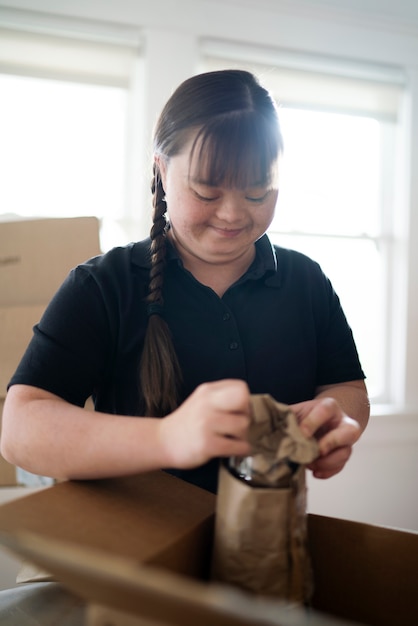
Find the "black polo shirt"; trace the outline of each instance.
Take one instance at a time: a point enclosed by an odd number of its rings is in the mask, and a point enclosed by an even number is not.
[[[165,317],[171,331],[184,378],[183,398],[187,397],[200,383],[227,378],[237,378],[246,380],[252,393],[269,393],[278,401],[290,403],[311,399],[317,386],[364,378],[351,332],[332,286],[317,264],[302,254],[272,245],[266,235],[256,243],[256,257],[251,267],[220,299],[212,289],[201,284],[184,268],[173,247],[169,246],[164,282]],[[40,322],[34,329],[34,336],[10,384],[20,383],[41,387],[81,407],[91,394],[97,410],[118,414],[139,415],[144,411],[138,371],[147,321],[145,297],[148,291],[149,259],[149,239],[141,242],[114,249],[79,266],[71,272],[52,300]],[[216,473],[205,466],[202,470],[179,473],[187,479],[214,490]]]

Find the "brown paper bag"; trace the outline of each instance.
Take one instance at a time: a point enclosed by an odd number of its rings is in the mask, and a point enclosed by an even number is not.
[[[221,465],[219,479],[212,566],[212,578],[261,595],[274,596],[290,602],[308,603],[312,592],[312,577],[307,542],[305,465],[318,457],[318,445],[315,439],[306,439],[301,433],[295,416],[288,406],[275,402],[269,395],[256,395],[251,397],[252,409],[252,423],[249,436],[253,447],[253,455],[245,459],[233,459]]]

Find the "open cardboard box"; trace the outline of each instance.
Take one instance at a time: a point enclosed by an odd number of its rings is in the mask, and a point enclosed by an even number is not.
[[[0,424],[7,384],[15,370],[32,335],[32,328],[40,319],[48,303],[71,269],[80,263],[100,253],[99,222],[96,217],[81,217],[79,218],[61,218],[0,221]],[[0,486],[11,486],[16,484],[16,468],[8,463],[0,455]]]
[[[235,626],[250,624],[292,626],[320,626],[350,622],[386,626],[411,626],[418,622],[418,533],[408,532],[313,515],[309,515],[309,540],[314,572],[315,590],[312,609],[287,606],[278,601],[257,598],[227,586],[208,582],[216,496],[163,472],[154,472],[144,475],[96,481],[64,482],[0,507],[0,540],[5,546],[50,572],[62,585],[83,598],[91,605],[102,606],[96,618],[106,612],[107,618],[94,624],[144,624],[143,620],[155,620],[158,624]],[[120,611],[128,621],[123,622]]]

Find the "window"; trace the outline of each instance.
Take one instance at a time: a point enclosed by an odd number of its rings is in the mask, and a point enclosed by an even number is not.
[[[0,117],[0,168],[3,174],[0,190],[0,204],[3,213],[25,217],[93,215],[101,219],[101,247],[105,250],[125,239],[123,225],[127,218],[128,160],[130,147],[128,126],[131,121],[132,93],[131,85],[139,56],[137,36],[132,32],[116,33],[102,32],[103,26],[67,21],[64,28],[72,30],[56,36],[49,33],[1,28],[2,45],[0,52],[0,98],[2,113]]]
[[[269,230],[269,236],[274,243],[301,251],[317,261],[330,279],[339,297],[353,331],[365,373],[372,402],[381,404],[393,402],[390,372],[397,329],[391,314],[391,303],[395,241],[393,224],[396,165],[395,160],[399,110],[402,106],[404,76],[394,68],[372,67],[275,51],[235,46],[222,42],[204,41],[202,45],[202,68],[206,70],[233,67],[245,68],[256,73],[277,100],[285,147],[280,169],[280,191],[275,218]]]
[[[379,208],[381,134],[385,131],[375,119],[282,107],[280,113],[285,145],[285,151],[280,174],[280,193],[275,219],[270,228],[270,237],[274,243],[301,251],[317,261],[330,279],[340,299],[354,334],[368,380],[369,393],[375,398],[383,396],[385,376],[384,365],[386,361],[385,344],[382,339],[385,335],[384,314],[386,302]]]
[[[105,223],[121,218],[123,212],[125,164],[126,89],[20,76],[0,75],[0,100],[2,104],[2,115],[0,119],[0,169],[3,173],[3,181],[0,190],[0,204],[7,212],[25,217],[42,216],[46,217],[92,215],[99,217]]]

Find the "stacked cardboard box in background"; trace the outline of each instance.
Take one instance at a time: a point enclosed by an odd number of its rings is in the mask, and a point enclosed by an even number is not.
[[[70,270],[78,264],[100,253],[99,232],[99,220],[93,217],[67,218],[0,221],[0,417],[1,417],[7,385],[32,335],[32,328],[39,320],[49,301]],[[8,463],[0,456],[0,486],[16,485],[16,469]]]

